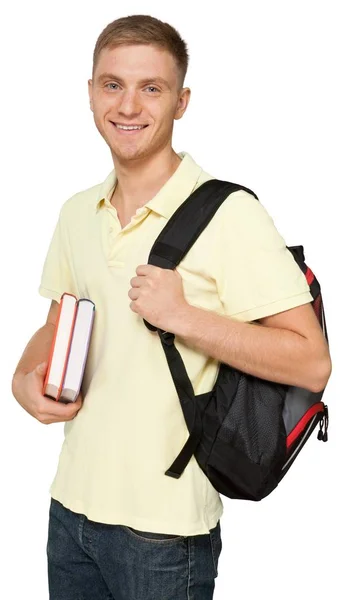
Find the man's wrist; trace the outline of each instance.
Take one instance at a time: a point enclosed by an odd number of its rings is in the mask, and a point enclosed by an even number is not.
[[[179,337],[184,339],[188,339],[192,332],[195,331],[195,319],[200,309],[197,308],[187,303],[180,309],[180,310],[176,312],[173,319],[171,323],[170,331]]]

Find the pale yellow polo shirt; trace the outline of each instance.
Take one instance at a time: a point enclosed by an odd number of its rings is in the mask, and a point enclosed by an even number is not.
[[[75,419],[65,423],[65,437],[56,474],[50,490],[52,496],[68,508],[98,522],[128,526],[139,530],[184,535],[205,534],[215,526],[223,511],[221,498],[202,471],[193,456],[180,479],[172,479],[164,474],[184,445],[188,432],[162,347],[157,335],[146,328],[140,316],[130,310],[128,292],[137,266],[146,263],[152,244],[174,211],[200,184],[213,177],[202,170],[188,153],[180,152],[180,166],[154,198],[136,212],[130,223],[122,231],[115,208],[109,203],[116,181],[114,170],[103,183],[75,195],[63,204],[43,268],[39,294],[58,301],[64,292],[91,299],[96,305],[94,327],[83,385],[84,404]],[[250,321],[307,303],[312,300],[307,282],[262,204],[247,192],[236,192],[228,197],[178,268],[183,280],[185,296],[189,303],[243,321]],[[197,395],[211,390],[217,374],[218,362],[176,341]]]

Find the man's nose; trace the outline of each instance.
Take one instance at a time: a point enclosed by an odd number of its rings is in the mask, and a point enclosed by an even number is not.
[[[118,106],[118,112],[123,114],[129,117],[136,115],[140,113],[142,109],[137,92],[133,91],[123,91],[120,102]]]

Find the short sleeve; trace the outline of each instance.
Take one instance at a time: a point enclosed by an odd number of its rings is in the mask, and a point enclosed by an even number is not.
[[[285,241],[276,228],[273,221],[262,204],[252,195],[243,190],[230,195],[222,207],[219,242],[217,246],[219,270],[217,280],[218,290],[225,314],[241,321],[252,321],[281,312],[312,301],[309,286],[303,273],[286,246]]]
[[[63,293],[69,293],[77,295],[77,292],[72,270],[68,240],[63,218],[63,207],[61,208],[59,216],[48,250],[43,267],[42,272],[40,285],[38,290],[40,295],[47,298],[53,299],[59,302]]]

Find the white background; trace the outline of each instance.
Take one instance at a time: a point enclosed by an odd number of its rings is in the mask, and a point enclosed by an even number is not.
[[[160,2],[156,1],[118,3],[104,0],[93,2],[19,1],[5,5],[0,14],[1,86],[1,257],[2,365],[0,376],[2,407],[1,434],[1,563],[0,596],[7,600],[48,598],[45,551],[48,519],[49,487],[55,472],[63,434],[63,424],[44,426],[23,411],[10,392],[12,375],[26,344],[45,319],[51,302],[37,295],[42,267],[60,207],[73,193],[103,181],[112,168],[110,152],[95,128],[87,97],[87,79],[91,76],[92,52],[99,33],[111,20],[131,14],[150,14],[174,25],[188,44],[191,58],[185,85],[192,88],[191,102],[183,119],[175,123],[174,150],[188,152],[210,174],[245,185],[255,191],[289,246],[303,243],[307,262],[322,284],[334,371],[324,396],[330,411],[329,443],[317,442],[316,431],[280,486],[259,504],[223,499],[222,537],[223,545],[214,600],[259,598],[267,600],[338,599],[345,598],[343,578],[344,555],[343,472],[344,393],[341,376],[344,357],[343,209],[344,199],[344,54],[342,2],[309,0],[267,1]]]

